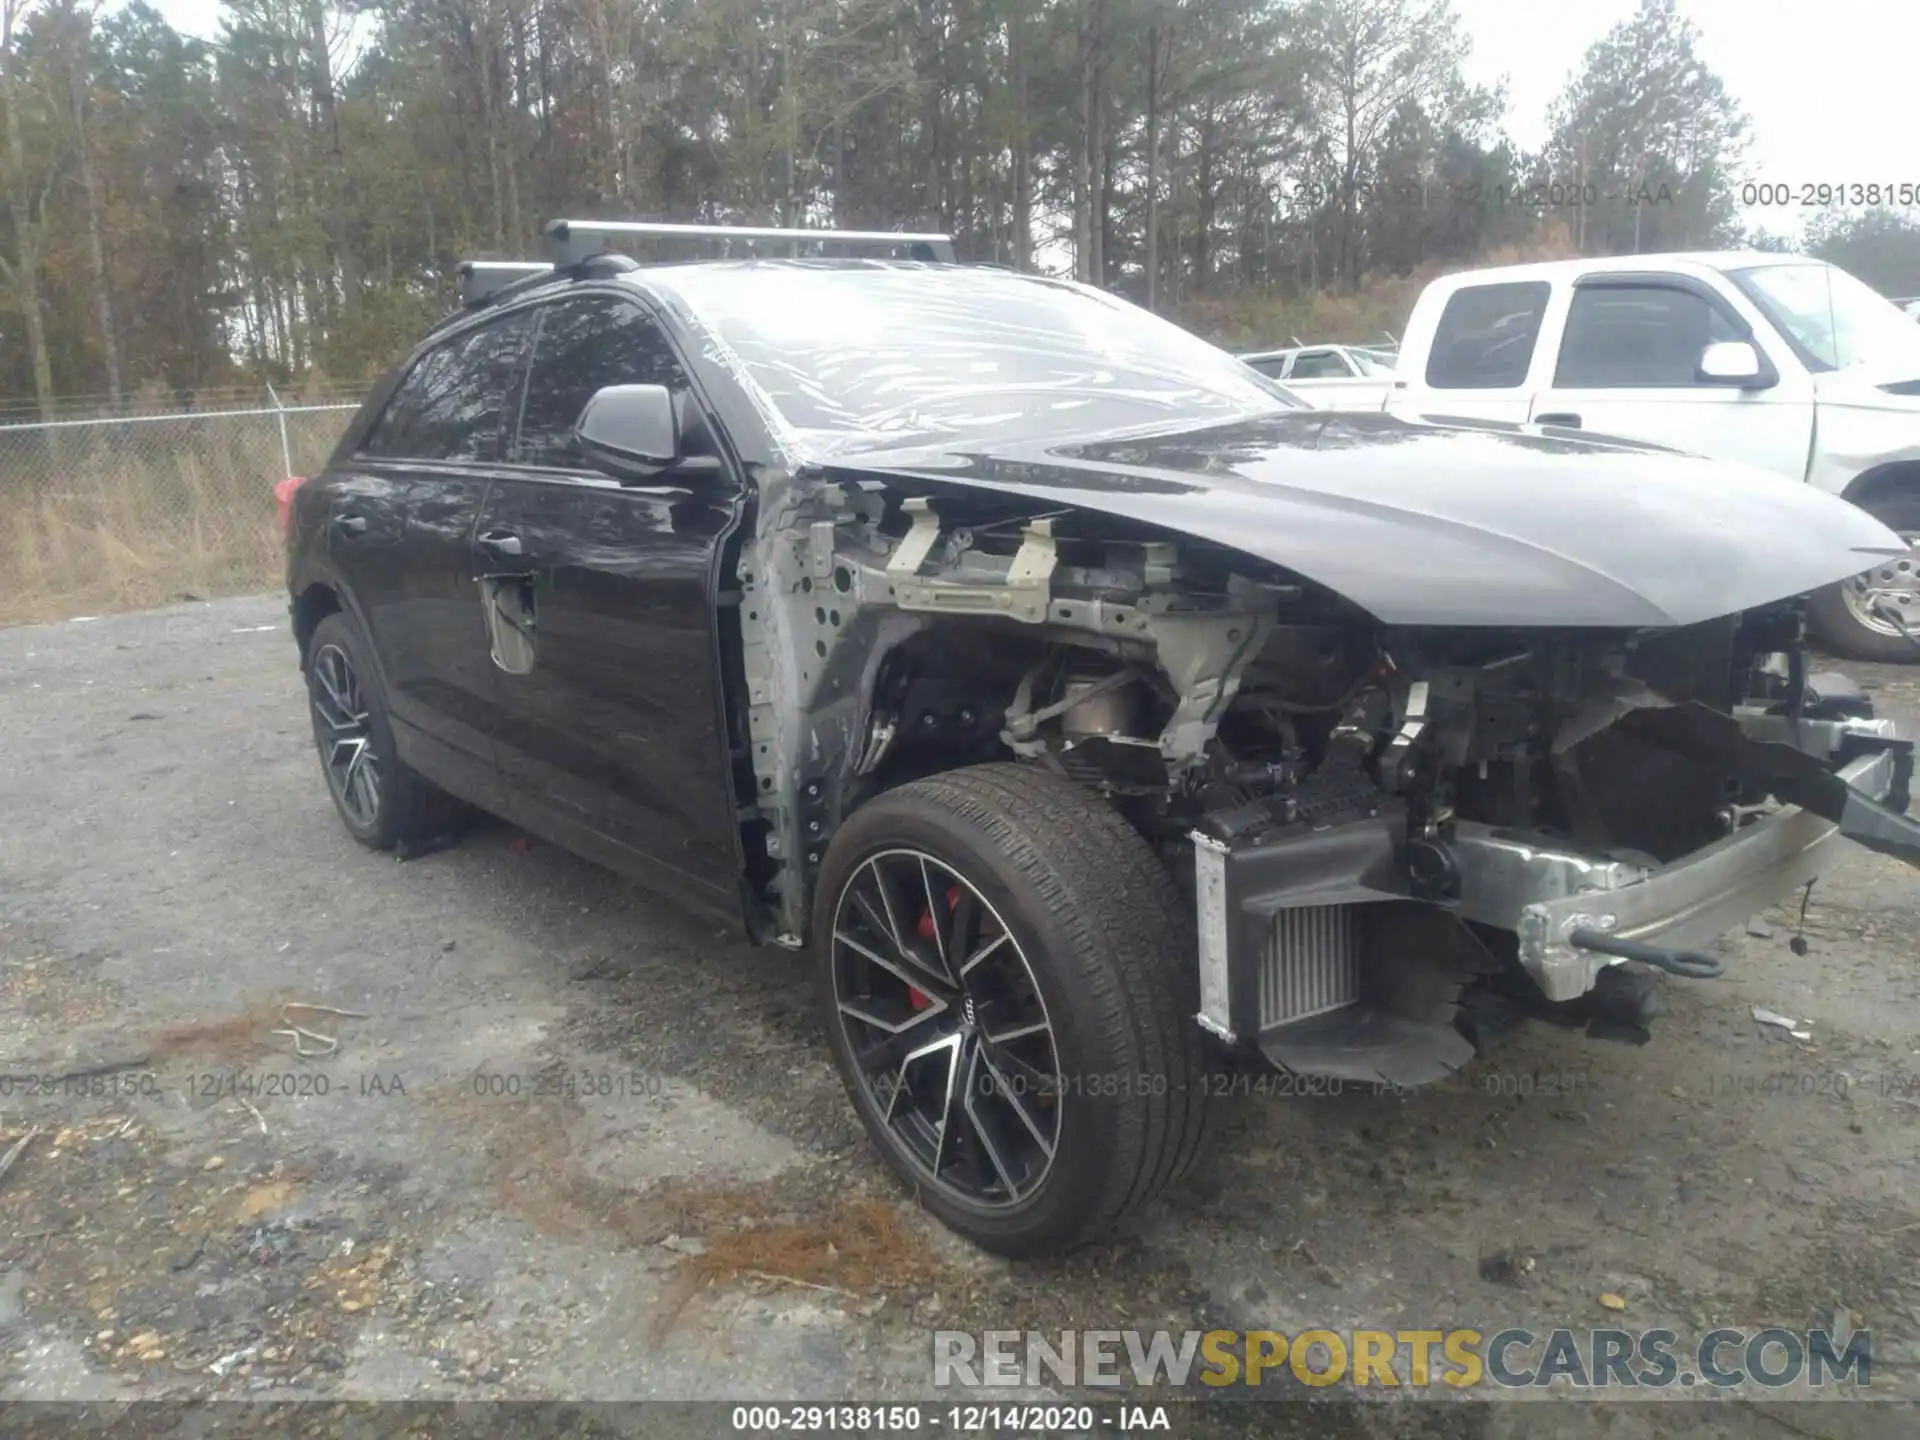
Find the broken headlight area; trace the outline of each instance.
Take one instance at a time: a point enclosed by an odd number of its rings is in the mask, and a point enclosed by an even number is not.
[[[1648,970],[1707,978],[1720,968],[1698,948],[1811,882],[1836,860],[1846,838],[1920,866],[1920,825],[1905,817],[1912,742],[1839,676],[1805,676],[1793,627],[1767,614],[1647,638],[1426,633],[1382,637],[1381,667],[1334,715],[1291,715],[1300,751],[1263,793],[1203,807],[1191,832],[1204,1027],[1294,1072],[1415,1086],[1461,1066],[1504,1022],[1531,1014],[1607,1037],[1644,1040],[1659,1004]],[[1262,703],[1254,666],[1235,708]]]

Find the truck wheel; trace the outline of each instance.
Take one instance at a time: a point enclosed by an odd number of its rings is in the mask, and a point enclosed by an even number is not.
[[[368,647],[352,619],[338,611],[321,620],[309,642],[305,666],[314,736],[328,788],[345,829],[361,844],[383,851],[401,843],[437,840],[453,831],[464,813],[458,802],[404,765],[398,758],[382,691],[368,658]]]
[[[1901,634],[1899,629],[1876,611],[1882,607],[1891,608],[1915,635],[1920,638],[1920,496],[1898,495],[1870,502],[1863,508],[1901,535],[1912,547],[1905,557],[1886,561],[1859,576],[1816,593],[1809,605],[1808,618],[1815,637],[1835,653],[1855,659],[1887,662],[1920,661],[1920,648]]]
[[[812,923],[819,992],[836,1065],[870,1134],[894,1174],[947,1226],[987,1249],[1010,1257],[1060,1251],[1093,1238],[1186,1171],[1201,1147],[1208,1094],[1209,1047],[1194,1021],[1198,999],[1191,922],[1153,851],[1116,811],[1062,777],[1022,765],[994,764],[937,775],[891,790],[855,812],[835,836],[822,867]]]

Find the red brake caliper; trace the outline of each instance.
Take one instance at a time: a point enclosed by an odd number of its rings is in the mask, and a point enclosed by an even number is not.
[[[934,912],[930,908],[922,914],[915,927],[915,934],[922,940],[932,942],[936,940],[936,924]],[[923,1010],[933,1003],[931,998],[919,989],[909,986],[909,1002],[914,1011]],[[949,887],[946,897],[946,904],[950,912],[958,901],[958,886]]]

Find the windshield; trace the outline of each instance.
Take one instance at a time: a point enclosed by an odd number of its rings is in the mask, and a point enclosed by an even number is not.
[[[788,440],[808,452],[956,439],[972,442],[1027,440],[1167,424],[1224,422],[1304,406],[1284,389],[1194,335],[1131,304],[1082,287],[983,268],[822,265],[768,263],[690,267],[654,277],[678,294],[716,344],[716,355],[750,385]]]
[[[1820,262],[1800,262],[1760,266],[1732,271],[1731,278],[1786,337],[1802,361],[1813,371],[1824,372],[1868,364],[1877,368],[1898,369],[1920,379],[1920,326],[1872,289],[1842,269]]]
[[[1393,366],[1389,359],[1373,351],[1356,349],[1348,352],[1355,364],[1360,375],[1389,375],[1393,373]]]

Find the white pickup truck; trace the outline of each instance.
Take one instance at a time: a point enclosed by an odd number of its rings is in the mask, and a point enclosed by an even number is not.
[[[1809,617],[1827,647],[1861,659],[1916,659],[1901,626],[1920,631],[1920,325],[1856,278],[1826,263],[1782,254],[1736,252],[1615,257],[1477,270],[1440,278],[1426,288],[1413,309],[1393,374],[1323,386],[1308,378],[1281,382],[1317,406],[1584,429],[1755,465],[1844,497],[1874,514],[1916,547],[1908,556],[1814,596]]]

